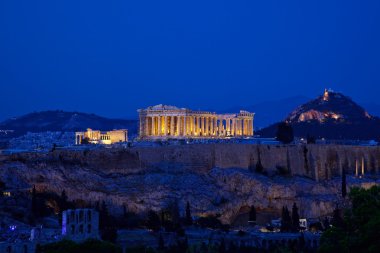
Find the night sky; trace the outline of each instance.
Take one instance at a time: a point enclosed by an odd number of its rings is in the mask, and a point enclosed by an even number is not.
[[[266,1],[208,1],[202,0],[144,1],[25,1],[1,0],[0,5],[0,120],[34,111],[53,109],[89,112],[111,117],[137,117],[136,109],[162,103],[197,109],[220,110],[237,106],[251,105],[264,101],[301,95],[313,98],[322,93],[325,87],[340,91],[360,102],[377,102],[380,91],[380,1],[334,0]]]

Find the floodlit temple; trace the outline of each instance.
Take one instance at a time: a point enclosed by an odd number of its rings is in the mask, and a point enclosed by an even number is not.
[[[86,132],[76,132],[75,135],[75,145],[84,144],[84,142],[92,144],[111,144],[119,142],[124,142],[128,141],[128,137],[127,135],[128,131],[126,129],[122,129],[103,132],[98,130],[93,130],[89,128],[88,128]]]
[[[139,109],[139,135],[140,139],[184,138],[216,138],[239,137],[252,137],[254,134],[254,114],[246,111],[240,111],[240,113],[232,114],[217,114],[213,112],[201,111],[195,111],[184,108],[178,108],[174,106],[169,106],[159,104],[161,105],[152,106],[145,109]]]

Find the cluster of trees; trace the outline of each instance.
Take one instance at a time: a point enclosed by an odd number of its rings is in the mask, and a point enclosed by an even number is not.
[[[4,182],[2,181],[0,181],[0,197],[4,196],[3,195],[4,190],[6,189],[6,186]]]
[[[90,239],[81,243],[77,243],[69,240],[65,240],[36,247],[36,253],[120,253],[123,251],[118,247],[111,243],[97,240]]]
[[[282,209],[281,228],[281,232],[299,232],[300,228],[299,221],[298,207],[297,207],[296,203],[294,203],[292,208],[292,212],[291,215],[286,205]]]
[[[145,223],[146,227],[156,232],[162,229],[168,232],[176,232],[180,235],[184,235],[183,226],[189,226],[193,224],[193,219],[191,213],[191,209],[189,201],[186,204],[185,212],[185,216],[181,218],[178,203],[177,201],[173,201],[168,204],[167,207],[162,210],[158,213],[152,210],[148,211],[147,218]]]
[[[277,127],[276,138],[279,141],[285,144],[288,144],[294,141],[294,135],[292,126],[287,122],[280,122]]]
[[[249,215],[248,223],[249,221],[249,223],[253,223],[256,224],[257,215],[256,214],[256,209],[253,204],[250,208]]]
[[[251,246],[243,245],[239,245],[233,241],[226,242],[223,238],[220,242],[207,243],[203,242],[199,244],[187,245],[187,242],[179,246],[178,242],[173,245],[155,248],[149,247],[142,247],[128,248],[128,253],[139,253],[143,252],[148,253],[247,253],[270,252],[310,252],[305,247],[304,242],[301,241],[305,239],[301,237],[289,243],[279,245],[275,244],[271,244],[268,249],[262,249]]]
[[[62,212],[65,210],[76,207],[73,202],[69,202],[65,190],[61,191],[61,195],[57,195],[56,193],[52,192],[37,192],[37,191],[34,185],[31,194],[31,212],[30,220],[33,224],[37,219],[48,216],[53,215],[58,215],[61,222]]]
[[[101,205],[100,205],[98,201],[95,205],[95,209],[99,212],[99,225],[100,235],[102,239],[103,240],[115,243],[117,238],[117,230],[119,227],[117,218],[109,214],[108,208],[104,200]]]
[[[352,188],[349,194],[349,198],[352,204],[350,208],[346,209],[343,215],[337,208],[334,212],[334,216],[331,228],[324,232],[321,238],[319,252],[380,252],[380,186],[374,186],[367,190],[362,188]]]
[[[291,124],[287,122],[279,122],[277,126],[276,139],[284,144],[289,144],[293,142],[294,140],[294,132],[293,128]],[[316,137],[313,135],[307,134],[306,137],[307,144],[315,144],[316,142]]]

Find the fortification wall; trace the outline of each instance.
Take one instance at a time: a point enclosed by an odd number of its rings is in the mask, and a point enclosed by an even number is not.
[[[214,167],[223,168],[241,168],[254,170],[259,160],[263,166],[265,171],[269,173],[276,171],[278,168],[289,169],[291,174],[310,177],[318,181],[323,180],[330,179],[334,176],[340,176],[344,167],[348,174],[354,174],[356,169],[356,161],[358,164],[360,174],[363,160],[365,173],[378,173],[380,165],[380,147],[374,147],[349,146],[327,145],[299,145],[289,146],[281,145],[277,146],[271,145],[231,144],[214,144],[204,145],[201,144],[197,145],[169,146],[168,147],[135,149],[139,154],[139,157],[145,166],[159,166],[165,165],[169,167],[174,167],[183,166],[197,170],[202,169],[206,171]]]
[[[214,167],[221,168],[239,168],[255,170],[256,164],[260,161],[266,173],[271,173],[280,169],[288,169],[292,175],[306,176],[318,180],[324,180],[341,175],[343,167],[348,174],[355,174],[357,162],[360,175],[363,161],[365,173],[379,173],[380,163],[380,147],[374,147],[323,145],[301,145],[287,146],[240,144],[195,144],[193,145],[178,145],[155,147],[136,147],[124,149],[106,149],[87,151],[78,151],[62,150],[47,154],[19,154],[14,156],[28,160],[48,160],[66,163],[79,164],[104,171],[122,173],[126,174],[143,172],[148,170],[177,171],[192,170],[196,172],[207,172]],[[36,156],[31,159],[24,156]]]

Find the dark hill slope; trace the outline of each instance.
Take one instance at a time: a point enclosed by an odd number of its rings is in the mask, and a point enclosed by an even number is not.
[[[28,132],[60,131],[80,131],[89,128],[101,130],[124,129],[128,129],[129,134],[135,134],[137,131],[137,120],[111,119],[92,114],[76,112],[52,111],[43,111],[41,112],[34,112],[20,117],[9,119],[0,123],[0,129],[14,130],[12,137],[20,136]]]

